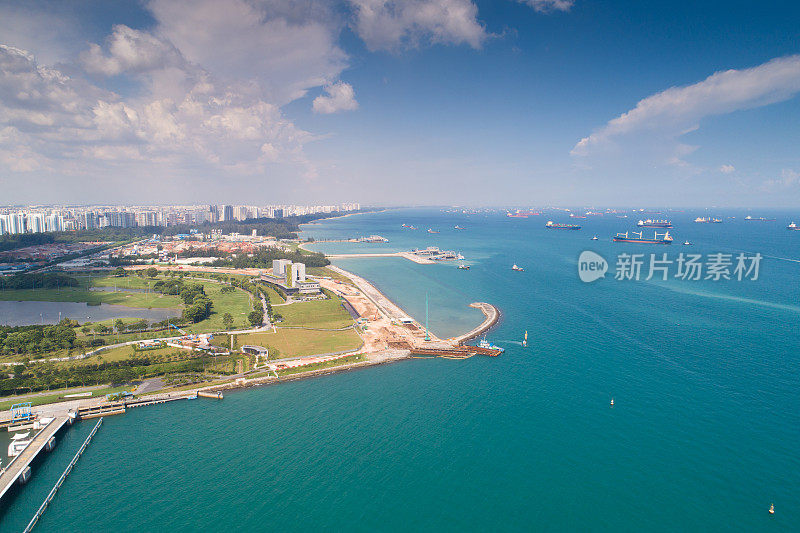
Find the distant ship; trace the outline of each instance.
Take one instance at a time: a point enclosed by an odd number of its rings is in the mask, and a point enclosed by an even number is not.
[[[661,234],[654,232],[654,239],[647,239],[642,237],[642,232],[632,232],[619,233],[613,238],[613,242],[626,242],[646,244],[672,244],[673,239],[668,232]],[[629,237],[629,233],[633,235]]]
[[[788,230],[800,231],[800,226],[798,226],[795,222],[791,222],[787,227]]]
[[[590,239],[594,241],[597,240],[598,240],[598,236],[596,235],[595,235]]]
[[[722,220],[718,218],[714,218],[708,217],[709,218],[702,217],[698,217],[693,221],[696,223],[722,223]]]
[[[505,216],[512,218],[526,218],[529,216],[533,215],[535,216],[540,214],[538,212],[518,210],[514,212],[509,211]]]
[[[664,220],[659,220],[648,219],[644,220],[638,220],[637,226],[641,227],[656,228],[672,228],[673,226],[670,221]]]
[[[744,218],[745,221],[766,221],[767,219],[763,217],[753,217],[749,215]]]
[[[457,225],[453,227],[455,228],[453,229],[460,230],[465,229],[461,227],[462,226]]]
[[[515,271],[523,272],[524,270],[523,268],[518,266],[519,265],[514,264],[512,267],[512,270]]]
[[[692,244],[691,242],[687,240],[688,241],[686,241],[682,244],[687,246]]]
[[[522,343],[523,348],[524,347],[527,347],[528,341],[527,343],[528,337],[528,332],[526,329]]]
[[[587,217],[588,216],[582,215],[576,215],[573,213],[571,213],[570,216],[570,218],[586,219]]]
[[[430,228],[426,231],[430,234],[437,234],[441,232],[434,230]]]
[[[581,225],[566,224],[560,223],[556,224],[551,221],[548,221],[545,226],[546,228],[551,229],[581,230]]]
[[[402,223],[402,227],[405,228],[414,230],[417,229],[417,228],[412,225],[409,225],[404,223],[403,225]]]
[[[458,267],[458,269],[463,270],[469,270],[470,268],[470,266],[462,263]]]

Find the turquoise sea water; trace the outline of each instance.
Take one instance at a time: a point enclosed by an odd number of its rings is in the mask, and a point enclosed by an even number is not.
[[[744,212],[714,212],[715,216],[736,216],[716,226],[691,223],[702,212],[670,213],[677,244],[667,247],[609,243],[612,234],[630,229],[638,217],[584,219],[582,232],[544,230],[545,220],[568,221],[562,213],[512,220],[498,214],[469,215],[427,210],[404,210],[336,219],[306,228],[317,240],[378,233],[391,239],[387,244],[317,244],[319,250],[343,252],[392,251],[433,245],[462,252],[473,268],[460,272],[455,264],[419,265],[397,258],[340,260],[336,263],[367,278],[417,319],[424,319],[425,293],[430,297],[430,328],[440,336],[450,336],[478,324],[483,316],[467,304],[487,300],[502,309],[504,319],[488,338],[507,349],[503,357],[464,360],[414,360],[309,380],[227,394],[223,401],[199,400],[133,410],[124,416],[109,417],[37,526],[38,531],[340,530],[745,531],[790,531],[800,525],[800,333],[800,233],[783,229],[796,213],[764,212],[773,222],[743,222]],[[761,252],[764,256],[758,282],[615,281],[612,276],[588,285],[578,281],[576,261],[582,250],[594,250],[613,263],[618,252],[652,253]],[[90,420],[71,428],[1,515],[0,531],[19,531],[23,528],[93,424]],[[529,348],[519,345],[524,331],[529,330]],[[525,267],[524,273],[510,272],[513,262]],[[402,229],[401,223],[415,224],[417,231]],[[766,513],[772,501],[777,514]],[[695,246],[677,245],[688,238]]]

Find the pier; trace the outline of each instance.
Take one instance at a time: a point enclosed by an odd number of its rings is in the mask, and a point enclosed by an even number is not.
[[[103,418],[100,418],[80,448],[58,480],[32,519],[26,527],[23,533],[29,533],[33,528],[41,517],[58,490],[81,456],[102,423]]]
[[[71,423],[72,417],[68,415],[62,415],[54,418],[44,427],[39,430],[26,448],[7,465],[0,475],[0,500],[15,482],[26,483],[30,476],[30,465],[43,449],[51,450],[54,445],[53,439],[58,431],[66,424]]]

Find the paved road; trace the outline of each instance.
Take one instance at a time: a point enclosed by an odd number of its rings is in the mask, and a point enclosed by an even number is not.
[[[136,394],[141,395],[156,391],[164,388],[166,384],[161,378],[154,378],[143,381],[137,388]]]

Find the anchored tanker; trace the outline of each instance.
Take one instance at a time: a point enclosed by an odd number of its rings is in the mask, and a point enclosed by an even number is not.
[[[667,232],[660,234],[654,231],[654,238],[652,239],[643,238],[643,232],[632,232],[618,233],[613,239],[614,242],[626,242],[646,244],[672,244],[673,240],[672,236]]]

